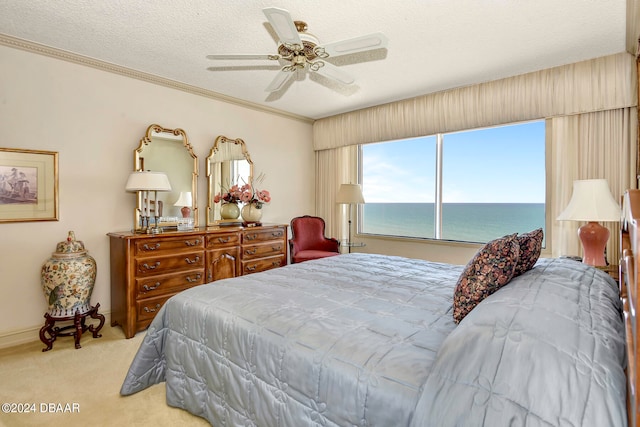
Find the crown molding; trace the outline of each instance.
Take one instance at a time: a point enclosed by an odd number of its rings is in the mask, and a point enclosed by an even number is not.
[[[252,103],[228,96],[219,93],[147,73],[135,70],[63,50],[32,42],[0,33],[0,45],[6,46],[82,65],[162,86],[213,99],[251,109],[313,124],[313,119]]]

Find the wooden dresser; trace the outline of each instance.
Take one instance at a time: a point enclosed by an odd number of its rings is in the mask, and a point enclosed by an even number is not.
[[[166,300],[177,293],[188,288],[217,280],[263,271],[287,265],[287,225],[264,225],[257,227],[209,227],[186,232],[168,232],[154,235],[119,232],[110,233],[111,303],[111,326],[121,325],[127,338],[131,338],[138,332],[147,328]]]

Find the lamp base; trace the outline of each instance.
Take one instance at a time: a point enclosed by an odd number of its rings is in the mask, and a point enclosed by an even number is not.
[[[181,211],[183,218],[189,218],[191,213],[191,209],[189,207],[185,206],[181,208]]]
[[[609,238],[610,234],[609,230],[596,222],[589,222],[578,229],[578,235],[582,243],[584,252],[583,263],[595,266],[606,266],[606,261],[604,255],[606,244]]]

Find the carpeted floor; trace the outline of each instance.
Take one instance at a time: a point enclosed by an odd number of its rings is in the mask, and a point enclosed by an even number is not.
[[[3,406],[0,415],[0,426],[62,426],[66,427],[83,426],[202,426],[209,425],[206,421],[183,410],[167,406],[165,398],[165,384],[161,383],[136,394],[125,397],[120,396],[119,391],[130,364],[144,336],[144,331],[126,340],[120,327],[110,327],[107,322],[101,331],[102,337],[94,339],[89,331],[81,339],[82,349],[74,349],[73,337],[58,337],[49,352],[40,351],[45,347],[40,341],[0,350],[0,402]],[[8,404],[10,410],[36,410],[29,413],[6,413]]]

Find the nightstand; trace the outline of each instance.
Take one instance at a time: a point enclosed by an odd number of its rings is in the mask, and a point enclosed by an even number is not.
[[[619,284],[619,264],[610,264],[606,266],[594,266],[597,268],[605,272],[611,276]],[[582,258],[575,256],[560,256],[560,258],[570,259],[574,260],[578,262],[582,262]]]

